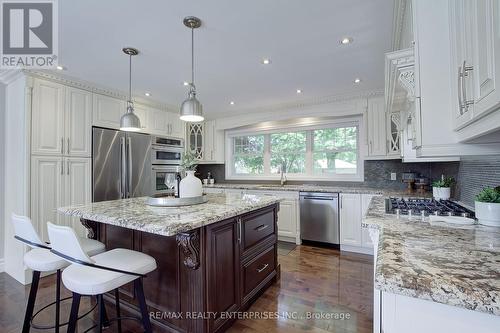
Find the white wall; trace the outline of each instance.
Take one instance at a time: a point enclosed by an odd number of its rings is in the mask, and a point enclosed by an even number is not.
[[[4,151],[5,143],[5,111],[6,103],[5,86],[0,82],[0,272],[4,271],[4,223],[5,219],[1,218],[1,217],[5,216],[4,211],[4,202],[5,192],[4,181],[5,159]]]

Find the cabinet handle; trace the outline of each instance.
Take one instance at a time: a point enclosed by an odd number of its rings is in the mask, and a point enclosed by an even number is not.
[[[64,139],[65,138],[61,137],[61,154],[64,154]]]
[[[460,116],[464,114],[463,105],[462,91],[464,86],[463,85],[463,79],[462,66],[459,66],[458,71],[458,100]]]
[[[61,161],[61,175],[64,175],[64,161],[65,160]]]
[[[370,139],[369,144],[369,152],[371,155],[373,150],[372,147],[372,142]]]
[[[472,66],[468,66],[466,65],[466,61],[464,61],[463,64],[462,71],[463,69],[462,76],[462,92],[463,104],[464,112],[468,112],[468,110],[469,106],[474,104],[474,100],[467,100],[467,91],[465,81],[466,77],[468,77],[468,72],[472,71],[473,67]]]
[[[343,206],[343,198],[341,195],[340,200],[340,207],[342,210]]]
[[[259,231],[262,231],[268,228],[270,226],[268,225],[261,225],[257,227],[253,230]]]
[[[240,243],[241,245],[242,237],[242,223],[241,218],[239,218],[237,219],[238,233],[238,243]]]
[[[66,161],[67,169],[67,175],[70,175],[70,165],[69,160],[67,163]]]
[[[70,138],[68,138],[67,141],[67,153],[69,156],[70,152]]]
[[[265,264],[262,268],[258,269],[257,270],[258,273],[260,273],[264,271],[269,265],[270,264]]]

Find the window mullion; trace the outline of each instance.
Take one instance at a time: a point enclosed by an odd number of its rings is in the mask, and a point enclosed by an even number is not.
[[[314,175],[313,174],[313,130],[309,130],[307,131],[306,132],[306,149],[305,170],[305,175],[310,176]]]
[[[271,175],[270,166],[270,134],[266,134],[264,137],[264,175],[269,176]]]

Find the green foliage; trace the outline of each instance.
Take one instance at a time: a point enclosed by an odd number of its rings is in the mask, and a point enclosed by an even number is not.
[[[442,188],[448,188],[455,184],[455,179],[452,177],[444,177],[443,179],[436,181],[435,180],[432,184],[433,187]]]
[[[475,200],[479,202],[490,203],[500,203],[500,185],[499,187],[493,188],[486,188],[481,191],[476,197]]]
[[[180,164],[184,171],[195,171],[197,166],[198,162],[194,154],[190,151],[186,151],[184,155],[182,157],[181,164]]]

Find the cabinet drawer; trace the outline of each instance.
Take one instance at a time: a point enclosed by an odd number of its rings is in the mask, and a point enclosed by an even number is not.
[[[260,241],[273,234],[275,234],[275,225],[274,210],[271,210],[258,215],[250,216],[249,215],[248,219],[244,217],[242,220],[243,234],[243,252],[249,249],[253,246],[259,243]]]
[[[275,246],[273,245],[264,251],[252,260],[247,263],[243,265],[243,275],[244,297],[248,296],[259,284],[275,270]]]

